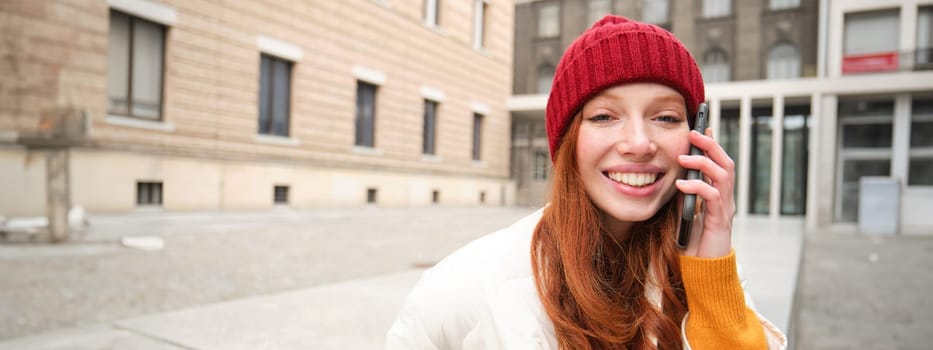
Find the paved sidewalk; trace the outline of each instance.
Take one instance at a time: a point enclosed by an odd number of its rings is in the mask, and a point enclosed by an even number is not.
[[[0,343],[0,350],[54,350],[79,349],[93,350],[116,349],[165,350],[200,349],[379,349],[383,347],[384,335],[394,318],[408,291],[420,275],[422,270],[409,270],[401,273],[357,280],[273,295],[252,298],[124,320],[113,324],[74,328]]]
[[[379,349],[383,347],[384,334],[393,320],[407,293],[422,272],[418,268],[398,272],[311,287],[297,290],[192,307],[180,310],[61,330],[0,342],[0,350],[121,349],[164,350],[195,349],[199,350],[242,349]],[[735,243],[739,261],[743,267],[748,289],[756,301],[759,311],[782,329],[787,329],[795,286],[800,254],[802,223],[799,219],[774,222],[759,217],[736,222]]]
[[[798,310],[796,322],[796,349],[810,350],[877,349],[929,349],[933,348],[933,258],[933,236],[870,236],[847,233],[820,232],[806,237],[797,301]]]
[[[503,227],[532,212],[532,208],[475,207],[375,208],[350,209],[277,210],[249,212],[137,213],[91,217],[92,231],[66,244],[55,245],[5,241],[0,247],[0,341],[86,324],[108,324],[125,319],[258,296],[275,294],[398,272],[435,262],[475,238]],[[148,252],[119,245],[121,237],[147,236],[164,241],[163,249]]]

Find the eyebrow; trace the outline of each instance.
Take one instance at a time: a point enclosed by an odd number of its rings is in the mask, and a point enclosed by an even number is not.
[[[689,109],[686,105],[686,100],[678,93],[674,92],[672,93],[666,93],[660,96],[652,98],[651,105],[666,104],[674,104],[678,106],[682,104],[684,108],[684,114]],[[599,99],[597,100],[594,96],[594,100],[598,101],[595,106],[590,107],[593,108],[607,108],[611,106],[613,102],[606,101],[603,99]],[[582,113],[584,109],[584,106],[580,106],[580,112]],[[620,96],[618,97],[624,100],[626,97],[624,96]],[[612,97],[605,96],[605,98],[613,99]]]
[[[655,100],[654,102],[666,103],[673,102],[673,103],[684,102],[680,95],[675,94],[668,94],[658,98],[653,99]]]

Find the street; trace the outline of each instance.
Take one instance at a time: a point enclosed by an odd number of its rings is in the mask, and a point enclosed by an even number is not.
[[[12,239],[0,244],[0,268],[4,273],[0,288],[0,349],[59,350],[77,346],[88,349],[250,349],[260,347],[285,348],[381,348],[381,338],[406,292],[424,269],[474,238],[506,226],[532,212],[534,208],[371,208],[358,209],[276,210],[251,212],[139,213],[91,217],[91,229],[65,244],[55,245]],[[793,349],[926,349],[933,340],[933,301],[927,293],[933,286],[933,238],[912,236],[868,236],[851,233],[816,232],[800,235],[800,220],[770,221],[764,217],[736,221],[734,244],[759,310],[783,329],[792,318],[788,332]],[[164,247],[151,252],[120,245],[123,237],[156,237],[164,241]],[[797,274],[797,258],[802,263]]]
[[[930,349],[933,342],[933,298],[929,295],[933,287],[933,236],[871,236],[835,233],[807,234],[796,300],[797,315],[796,324],[796,349],[818,350],[841,349]]]
[[[7,242],[0,245],[0,341],[61,328],[100,323],[226,301],[405,271],[415,267],[429,266],[472,239],[503,227],[532,212],[531,208],[429,208],[402,209],[368,208],[361,209],[208,213],[143,213],[91,217],[91,231],[69,243],[58,245],[23,242]],[[164,250],[146,251],[121,246],[118,242],[122,236],[155,236],[164,239]]]

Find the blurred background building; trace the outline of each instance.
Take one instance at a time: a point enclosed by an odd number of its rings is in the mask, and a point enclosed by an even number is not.
[[[278,205],[300,208],[376,205],[389,206],[513,204],[514,193],[508,172],[509,116],[506,106],[512,65],[513,3],[505,0],[230,1],[184,0],[88,0],[80,1],[2,1],[0,9],[0,215],[42,215],[53,201],[82,205],[90,212],[126,212],[138,210],[217,210],[271,208]]]
[[[698,60],[706,80],[714,133],[738,165],[736,192],[739,215],[803,216],[808,228],[851,227],[858,221],[860,177],[886,176],[899,182],[895,200],[901,232],[931,232],[933,219],[922,210],[933,205],[933,0],[514,0],[404,0],[304,1],[281,4],[257,1],[218,3],[209,1],[91,0],[81,1],[0,1],[0,215],[44,215],[52,202],[80,204],[92,212],[125,212],[143,210],[216,210],[291,207],[463,205],[542,205],[546,200],[550,166],[543,120],[548,90],[563,49],[596,20],[609,12],[660,25],[678,36]]]
[[[512,116],[511,173],[516,182],[516,203],[535,206],[545,202],[550,164],[544,128],[544,110],[554,70],[565,48],[583,31],[608,12],[663,26],[681,39],[700,64],[705,78],[714,134],[737,164],[737,215],[805,216],[808,229],[834,227],[851,228],[858,219],[859,179],[864,176],[887,176],[899,182],[897,197],[899,230],[906,233],[932,233],[933,219],[922,211],[933,205],[933,45],[933,0],[759,0],[749,1],[727,0],[516,0],[514,78],[508,107]]]

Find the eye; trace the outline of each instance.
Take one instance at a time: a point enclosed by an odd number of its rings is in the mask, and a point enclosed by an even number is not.
[[[612,117],[606,114],[597,114],[599,115],[592,116],[586,119],[589,121],[594,122],[603,122],[612,120]]]
[[[656,120],[666,123],[679,123],[683,120],[679,117],[674,115],[663,115],[655,117],[655,121]]]

